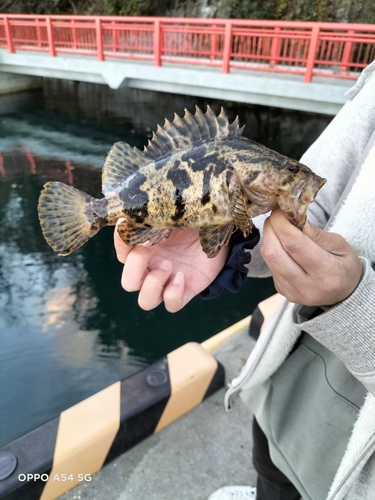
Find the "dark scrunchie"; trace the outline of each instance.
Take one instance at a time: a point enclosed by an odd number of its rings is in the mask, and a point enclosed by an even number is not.
[[[224,288],[233,293],[237,293],[241,288],[248,274],[248,270],[244,265],[250,263],[251,259],[251,254],[244,251],[254,248],[259,243],[260,237],[259,229],[253,227],[252,233],[245,238],[242,233],[238,228],[233,234],[230,241],[230,251],[226,263],[214,281],[204,290],[199,295],[201,299],[206,300],[218,297],[223,292]]]

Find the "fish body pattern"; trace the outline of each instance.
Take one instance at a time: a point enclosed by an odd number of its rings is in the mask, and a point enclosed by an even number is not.
[[[279,207],[285,212],[286,216],[293,224],[302,229],[306,219],[308,207],[325,181],[304,165],[243,137],[238,118],[230,124],[224,110],[217,117],[209,106],[204,114],[198,107],[194,116],[186,110],[183,118],[175,115],[173,122],[166,121],[163,127],[159,126],[143,152],[123,142],[116,142],[109,152],[103,168],[102,179],[102,190],[105,198],[95,199],[83,192],[60,182],[50,182],[45,185],[39,199],[38,210],[43,233],[50,246],[61,255],[68,255],[80,247],[104,226],[115,225],[119,218],[125,218],[118,225],[118,233],[126,244],[132,246],[148,241],[153,245],[168,237],[173,229],[199,228],[199,235],[202,247],[208,257],[215,257],[222,247],[229,242],[233,230],[238,227],[246,237],[253,228],[252,218]]]

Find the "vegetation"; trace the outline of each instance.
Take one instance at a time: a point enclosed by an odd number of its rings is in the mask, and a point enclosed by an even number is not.
[[[307,21],[336,22],[375,23],[375,6],[373,0],[332,0],[330,1],[322,0],[243,0],[240,2],[233,2],[231,10],[232,17],[239,18],[244,18],[251,17],[257,19],[268,19],[291,20]]]
[[[156,15],[166,15],[166,12],[171,9],[173,3],[172,0],[159,0],[156,2],[152,0],[0,0],[0,12],[5,13],[44,14],[62,14],[105,15],[141,16]]]
[[[7,13],[46,14],[76,14],[142,16],[168,15],[202,17],[226,17],[239,18],[339,22],[375,23],[375,4],[373,0],[239,0],[157,0],[97,0],[0,0],[0,12]]]

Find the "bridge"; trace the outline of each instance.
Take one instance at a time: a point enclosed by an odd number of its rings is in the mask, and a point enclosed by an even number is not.
[[[105,84],[114,89],[125,86],[135,88],[208,97],[217,99],[273,106],[334,115],[345,102],[344,94],[365,66],[375,59],[375,25],[361,24],[322,23],[225,19],[204,19],[131,17],[0,15],[0,72],[11,78],[10,74],[66,79]]]

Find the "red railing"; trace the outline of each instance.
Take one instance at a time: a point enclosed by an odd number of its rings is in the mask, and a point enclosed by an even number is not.
[[[225,74],[234,69],[245,69],[299,74],[304,76],[304,82],[310,82],[314,76],[356,79],[360,71],[375,59],[375,25],[361,24],[319,23],[225,19],[204,19],[127,17],[0,15],[0,48],[6,48],[12,53],[19,51],[45,51],[54,57],[59,54],[77,54],[97,57],[101,61],[110,58],[121,58],[153,61],[157,67],[164,63],[193,64],[220,67]]]

